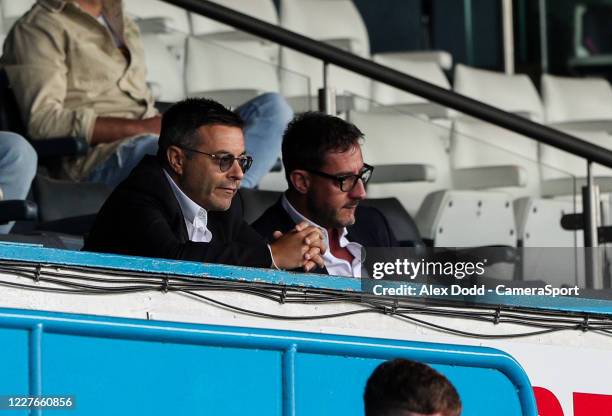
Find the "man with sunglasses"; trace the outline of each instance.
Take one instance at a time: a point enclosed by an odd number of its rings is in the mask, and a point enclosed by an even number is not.
[[[315,272],[346,276],[361,277],[361,250],[365,247],[379,247],[398,246],[397,242],[386,220],[378,210],[358,205],[366,196],[365,187],[375,169],[363,162],[360,144],[363,134],[356,126],[339,118],[321,113],[311,112],[295,117],[285,132],[282,145],[282,157],[289,190],[253,224],[253,228],[272,241],[303,221],[321,230],[326,245],[330,249],[322,255],[326,267]]]
[[[243,123],[239,116],[212,100],[200,99],[189,99],[173,105],[163,116],[157,156],[147,156],[115,190],[103,206],[85,243],[84,250],[153,257],[211,262],[257,267],[276,267],[282,269],[302,268],[307,271],[324,264],[320,253],[325,251],[320,231],[307,224],[299,224],[282,237],[269,244],[243,220],[241,200],[235,196],[245,172],[250,168],[253,159],[245,154]]]

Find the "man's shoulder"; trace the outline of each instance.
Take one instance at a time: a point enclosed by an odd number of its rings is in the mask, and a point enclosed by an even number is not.
[[[349,234],[357,241],[363,244],[387,246],[391,243],[389,235],[391,232],[387,221],[381,211],[376,208],[367,206],[359,205],[355,213],[355,223],[348,228]]]
[[[154,160],[145,157],[132,171],[128,177],[115,188],[105,202],[97,215],[94,242],[101,235],[105,235],[109,233],[122,233],[117,228],[119,223],[123,227],[148,227],[152,224],[143,225],[138,219],[143,217],[169,220],[177,215],[181,210],[173,194],[169,184],[163,174],[161,166]],[[105,228],[112,227],[112,231]]]
[[[282,206],[281,199],[280,197],[273,205],[266,209],[260,217],[252,223],[252,227],[263,236],[266,237],[271,236],[272,232],[277,231],[285,232],[293,226],[291,219]]]
[[[372,227],[377,226],[385,222],[384,216],[381,211],[374,207],[367,206],[363,205],[358,205],[355,215],[355,225],[358,225],[362,227]]]
[[[32,7],[32,8],[19,18],[15,23],[12,30],[21,30],[34,27],[43,28],[46,30],[55,31],[60,31],[62,28],[60,23],[66,18],[63,12],[62,14],[60,9],[56,9],[52,6],[48,6],[46,3],[54,3],[52,2],[37,2]]]
[[[32,8],[19,18],[15,22],[8,33],[4,43],[4,49],[3,60],[5,63],[12,60],[16,56],[21,56],[27,52],[23,49],[28,49],[28,46],[34,44],[36,45],[51,41],[55,44],[61,44],[65,30],[65,25],[64,18],[61,13],[53,11],[37,2]]]
[[[155,156],[148,155],[147,154],[131,172],[128,176],[117,188],[117,190],[128,190],[131,192],[138,191],[154,193],[158,193],[169,190],[172,191],[163,172],[163,168]]]

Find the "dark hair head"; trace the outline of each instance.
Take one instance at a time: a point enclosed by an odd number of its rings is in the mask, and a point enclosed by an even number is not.
[[[292,187],[289,177],[290,173],[297,169],[319,169],[324,165],[326,154],[331,151],[344,152],[359,144],[359,140],[363,137],[363,133],[354,125],[337,117],[317,112],[308,112],[297,116],[290,122],[283,136],[282,149],[282,158],[288,185]]]
[[[412,412],[427,415],[440,413],[446,416],[459,416],[461,412],[461,403],[458,393],[448,379],[432,368],[425,364],[404,359],[395,359],[381,364],[374,371],[367,382],[364,394],[365,416],[397,416]]]
[[[159,140],[158,158],[165,163],[165,158],[166,150],[169,146],[174,145],[181,147],[194,148],[197,144],[197,129],[205,125],[213,125],[215,124],[243,128],[244,123],[240,116],[226,108],[221,104],[213,100],[201,98],[188,98],[171,106],[162,116],[161,129]]]

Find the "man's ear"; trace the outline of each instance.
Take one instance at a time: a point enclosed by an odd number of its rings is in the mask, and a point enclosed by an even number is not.
[[[308,172],[301,170],[295,170],[290,173],[289,178],[295,190],[301,194],[306,194],[310,188],[311,182],[311,178]]]
[[[166,150],[166,156],[167,162],[169,166],[175,174],[179,175],[183,174],[184,165],[184,161],[186,157],[184,151],[177,146],[171,145]]]

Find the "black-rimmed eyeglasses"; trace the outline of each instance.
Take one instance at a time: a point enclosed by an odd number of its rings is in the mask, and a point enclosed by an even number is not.
[[[360,178],[365,186],[371,178],[374,168],[373,166],[366,164],[365,163],[359,174],[341,175],[334,175],[319,171],[310,169],[304,169],[307,171],[318,176],[326,178],[331,179],[339,183],[340,189],[344,192],[348,192],[352,190],[357,183]]]
[[[253,158],[250,156],[240,156],[236,157],[230,154],[221,154],[223,155],[212,154],[189,148],[181,146],[179,146],[181,149],[205,155],[214,160],[218,163],[221,172],[225,172],[229,170],[233,164],[236,160],[243,173],[247,172],[251,166],[253,162]]]

